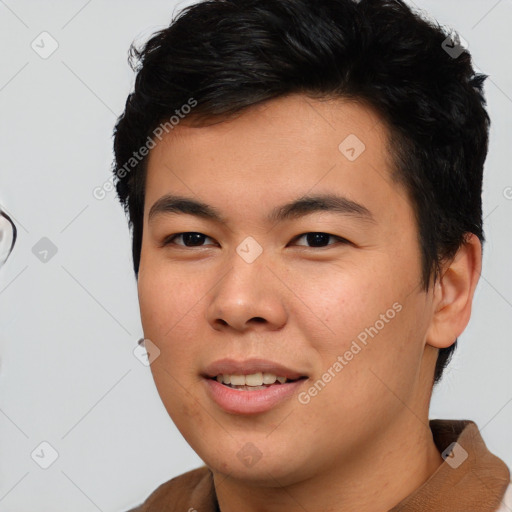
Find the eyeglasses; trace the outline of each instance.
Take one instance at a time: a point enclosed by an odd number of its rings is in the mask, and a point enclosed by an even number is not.
[[[16,241],[17,235],[17,228],[12,220],[4,211],[0,210],[0,266],[2,266],[5,262],[11,253],[14,247]]]

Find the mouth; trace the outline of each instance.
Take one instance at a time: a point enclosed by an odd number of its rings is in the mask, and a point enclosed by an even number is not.
[[[307,374],[302,371],[289,368],[279,363],[268,360],[255,358],[239,361],[229,358],[225,358],[214,362],[206,367],[201,375],[206,378],[216,380],[220,383],[232,387],[251,387],[249,388],[264,387],[281,384],[307,378]]]
[[[266,412],[278,406],[284,406],[297,393],[309,377],[304,371],[294,370],[276,362],[262,359],[251,359],[243,361],[237,361],[233,359],[223,359],[215,362],[206,367],[202,375],[207,395],[225,412],[237,415],[252,415]]]
[[[247,375],[241,374],[220,374],[209,379],[214,380],[227,387],[234,389],[246,391],[254,391],[266,389],[273,386],[280,386],[302,380],[307,379],[307,377],[303,376],[293,379],[267,372],[258,372]]]

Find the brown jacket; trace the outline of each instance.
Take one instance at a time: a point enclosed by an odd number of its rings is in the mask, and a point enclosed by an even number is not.
[[[488,450],[475,423],[469,420],[435,420],[429,422],[436,445],[445,460],[426,482],[388,512],[512,512],[512,486],[510,471],[506,464]],[[216,498],[212,472],[206,465],[178,476],[162,484],[148,497],[144,503],[128,512],[186,512],[192,510],[199,512],[220,512]],[[450,449],[450,445],[455,442],[459,443]]]

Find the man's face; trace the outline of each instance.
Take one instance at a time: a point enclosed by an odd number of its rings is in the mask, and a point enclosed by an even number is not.
[[[420,288],[420,253],[412,207],[403,189],[390,180],[391,161],[386,148],[386,129],[374,112],[360,105],[337,100],[321,102],[297,94],[249,109],[234,120],[196,128],[181,123],[150,151],[147,174],[142,248],[138,285],[144,336],[161,350],[151,367],[159,394],[171,418],[190,445],[213,470],[254,481],[285,484],[319,473],[342,461],[371,464],[372,445],[397,429],[419,421],[415,415],[425,411],[435,358],[422,358],[426,349],[426,334],[432,315],[432,300]],[[242,370],[227,373],[254,374],[278,364],[305,378],[294,383],[276,384],[257,391],[234,389],[207,377],[215,362],[226,358],[242,364]],[[305,207],[290,215],[268,217],[280,207],[295,200],[325,195],[344,197],[365,207],[371,215]],[[223,218],[223,222],[176,210],[158,211],[149,219],[151,207],[167,193],[207,204]],[[243,362],[255,358],[269,361],[263,364],[244,368]]]

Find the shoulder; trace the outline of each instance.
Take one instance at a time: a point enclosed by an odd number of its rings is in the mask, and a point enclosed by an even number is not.
[[[215,502],[215,497],[213,481],[213,476],[210,470],[206,465],[182,474],[163,483],[152,492],[142,504],[126,512],[149,512],[166,510],[181,510],[188,511],[193,504],[193,508],[208,511]],[[173,505],[172,509],[168,505]]]

